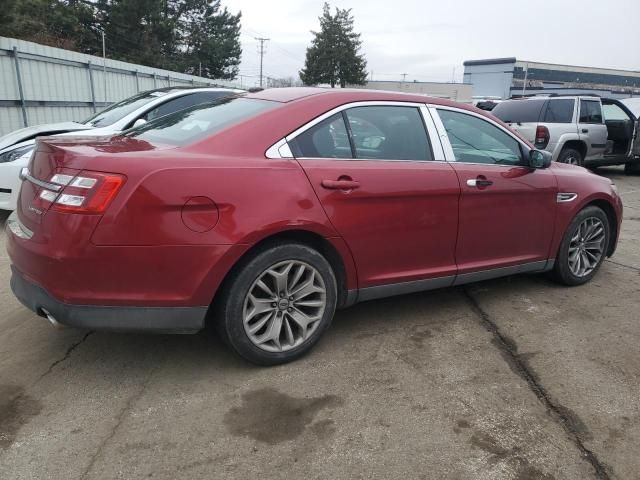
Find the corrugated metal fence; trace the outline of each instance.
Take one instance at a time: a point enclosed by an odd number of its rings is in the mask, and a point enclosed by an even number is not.
[[[126,98],[138,92],[168,86],[204,86],[211,85],[237,87],[238,83],[222,80],[214,80],[108,59],[103,63],[103,58],[0,36],[0,136],[22,127],[52,122],[75,120],[80,121],[109,104]]]

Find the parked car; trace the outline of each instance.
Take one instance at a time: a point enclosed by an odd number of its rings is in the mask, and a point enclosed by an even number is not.
[[[108,135],[125,130],[135,125],[140,125],[148,121],[200,103],[208,102],[221,97],[242,92],[242,90],[215,88],[168,87],[140,93],[112,105],[81,122],[66,122],[33,126],[17,130],[0,138],[0,209],[9,210],[15,209],[20,181],[18,176],[21,169],[26,167],[34,148],[36,136],[64,134],[69,135]]]
[[[267,90],[194,107],[150,122],[111,139],[39,138],[34,156],[22,173],[23,182],[18,208],[7,220],[7,247],[12,266],[12,290],[24,305],[53,323],[93,329],[193,332],[212,322],[233,350],[254,363],[269,365],[293,360],[310,350],[330,325],[335,309],[372,299],[483,280],[517,273],[552,271],[561,283],[575,286],[589,281],[616,247],[622,215],[621,199],[611,181],[578,167],[557,163],[490,115],[474,107],[417,95],[363,90],[294,88]]]
[[[592,167],[606,165],[629,164],[628,171],[640,162],[640,129],[638,117],[622,101],[591,96],[550,96],[508,100],[502,102],[493,109],[491,113],[517,131],[538,148],[550,152],[554,161]]]

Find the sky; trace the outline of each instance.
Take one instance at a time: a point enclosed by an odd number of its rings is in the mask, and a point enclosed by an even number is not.
[[[462,81],[464,60],[503,57],[516,57],[523,60],[574,65],[640,70],[640,0],[335,0],[329,2],[332,7],[351,8],[355,21],[355,30],[360,33],[368,70],[375,80],[401,80],[406,72],[406,81]],[[259,58],[257,37],[268,37],[264,59],[264,76],[298,78],[298,71],[303,67],[306,49],[312,38],[311,30],[318,30],[323,0],[222,0],[222,4],[232,12],[242,11],[242,61],[239,72],[244,86],[254,86],[259,80]]]

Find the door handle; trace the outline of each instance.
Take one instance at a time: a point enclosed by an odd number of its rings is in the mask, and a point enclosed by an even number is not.
[[[356,181],[349,179],[328,180],[326,179],[321,181],[321,186],[326,189],[332,190],[336,190],[349,191],[360,187],[360,183]]]
[[[581,129],[582,133],[587,133],[590,131],[587,129],[582,129],[582,131]]]
[[[468,179],[466,182],[469,187],[479,188],[481,189],[493,185],[493,181],[487,179],[481,176],[475,179]]]

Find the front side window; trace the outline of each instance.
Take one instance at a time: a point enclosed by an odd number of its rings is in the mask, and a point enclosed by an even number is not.
[[[628,114],[617,105],[615,104],[604,104],[603,107],[603,112],[605,121],[629,121],[631,120]]]
[[[518,165],[522,163],[522,156],[519,142],[514,138],[499,128],[487,121],[468,114],[442,109],[437,109],[445,128],[457,162],[475,163]]]
[[[81,122],[96,127],[102,127],[111,125],[120,120],[129,114],[149,103],[168,94],[166,90],[158,90],[140,93],[112,105]]]
[[[573,119],[574,107],[575,100],[571,99],[556,99],[548,102],[543,121],[547,123],[572,123]]]
[[[599,101],[586,100],[580,100],[580,123],[588,123],[599,124],[603,123],[603,119],[602,114],[601,105]]]
[[[368,159],[413,160],[425,161],[433,159],[430,144],[420,112],[417,107],[394,106],[364,106],[349,108],[346,112],[357,158]]]

